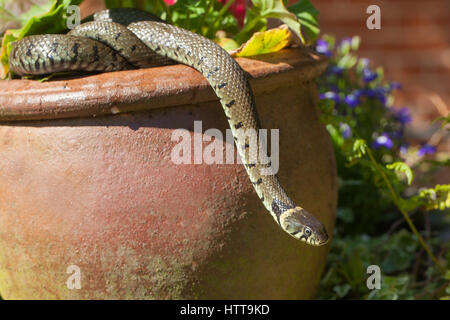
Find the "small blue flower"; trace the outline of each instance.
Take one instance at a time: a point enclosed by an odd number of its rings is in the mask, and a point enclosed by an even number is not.
[[[320,99],[327,99],[335,101],[337,103],[341,102],[340,101],[340,98],[338,93],[331,91],[329,91],[327,92],[319,95]]]
[[[401,83],[396,82],[392,82],[391,84],[390,82],[390,89],[393,90],[397,90],[402,89],[402,87]]]
[[[345,97],[345,102],[352,108],[358,106],[359,102],[359,96],[353,93],[351,93]]]
[[[403,136],[403,130],[398,130],[394,131],[390,134],[392,138],[397,139],[401,139]]]
[[[345,69],[341,67],[337,66],[331,66],[327,71],[332,74],[338,75],[342,75]]]
[[[362,74],[364,82],[367,83],[368,83],[374,80],[378,77],[378,74],[373,72],[368,68],[364,68],[363,70],[363,74]]]
[[[365,89],[361,89],[360,92],[361,95],[364,95],[369,98],[374,98],[379,94],[377,90],[376,89],[366,88]]]
[[[352,38],[350,37],[346,37],[342,38],[342,39],[339,45],[339,46],[343,46],[348,45],[349,47],[352,43]]]
[[[424,144],[418,151],[418,153],[417,153],[419,157],[422,157],[428,154],[430,155],[435,153],[436,151],[436,147],[428,144]]]
[[[352,135],[352,130],[350,126],[346,123],[340,123],[340,130],[344,139],[347,139],[351,137]]]
[[[385,104],[387,100],[386,96],[387,92],[388,91],[383,88],[373,88],[375,89],[370,88],[360,89],[361,94],[364,95],[369,98],[375,98],[379,100],[382,104]]]
[[[331,57],[332,56],[332,52],[330,51],[328,43],[324,40],[320,39],[316,41],[316,51],[327,56],[327,57]]]
[[[393,147],[393,143],[387,133],[383,133],[382,135],[378,136],[372,144],[375,149],[382,147],[389,149],[390,149]]]
[[[404,107],[402,108],[398,108],[392,109],[392,110],[394,114],[394,118],[403,124],[411,123],[412,119],[409,108]]]

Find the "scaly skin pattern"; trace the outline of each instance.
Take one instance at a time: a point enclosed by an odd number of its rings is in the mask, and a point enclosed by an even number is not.
[[[11,70],[17,74],[42,74],[67,70],[86,71],[109,71],[127,69],[131,66],[146,67],[158,64],[165,64],[175,61],[193,67],[204,75],[219,98],[230,126],[240,156],[253,186],[265,207],[283,230],[293,237],[311,245],[324,245],[328,240],[328,236],[321,222],[301,207],[295,205],[282,188],[276,175],[270,172],[270,164],[261,160],[267,156],[260,157],[259,122],[251,89],[244,72],[231,56],[213,41],[184,29],[160,22],[152,18],[146,19],[146,14],[139,13],[136,22],[132,22],[137,10],[116,9],[103,11],[94,15],[94,19],[103,20],[80,25],[67,35],[44,35],[25,38],[15,43],[10,59]],[[111,21],[128,26],[121,26]]]

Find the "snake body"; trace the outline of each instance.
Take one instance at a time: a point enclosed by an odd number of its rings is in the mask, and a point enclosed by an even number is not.
[[[328,239],[327,233],[321,222],[301,207],[295,205],[282,188],[276,175],[269,172],[271,165],[257,160],[260,153],[260,138],[256,135],[256,148],[250,148],[250,137],[247,133],[258,132],[260,126],[251,88],[244,72],[228,53],[212,41],[202,36],[184,29],[165,23],[144,12],[133,9],[117,9],[102,11],[94,15],[91,20],[78,26],[66,35],[37,35],[24,38],[14,43],[10,58],[10,69],[17,75],[35,75],[66,71],[97,71],[104,72],[154,66],[176,62],[185,64],[196,69],[204,75],[219,98],[235,140],[236,146],[255,191],[268,211],[283,230],[293,237],[312,245],[324,245]]]

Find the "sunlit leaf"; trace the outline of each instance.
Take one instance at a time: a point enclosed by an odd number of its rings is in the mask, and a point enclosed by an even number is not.
[[[408,184],[411,184],[414,176],[412,171],[411,169],[406,163],[402,162],[397,162],[390,164],[386,165],[386,168],[399,172],[401,172],[405,174],[407,178]]]
[[[243,56],[252,56],[274,52],[278,51],[284,48],[289,45],[291,37],[291,33],[288,27],[285,25],[278,28],[272,29],[267,31],[255,33],[251,38],[238,49],[231,54],[242,57]]]

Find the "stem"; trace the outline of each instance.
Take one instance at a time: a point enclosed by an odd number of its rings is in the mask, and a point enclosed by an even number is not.
[[[218,16],[213,26],[213,31],[217,31],[221,22],[221,19],[225,13],[226,13],[229,8],[235,1],[236,0],[230,0],[226,2],[226,3],[221,9],[218,14]],[[209,36],[209,26],[208,26],[206,34],[207,35]]]
[[[202,27],[205,21],[206,17],[211,11],[213,8],[213,7],[215,0],[209,0],[208,6],[206,10],[204,15],[202,16],[200,21],[197,27],[196,32],[203,35],[202,31]]]
[[[373,165],[381,176],[386,184],[391,194],[391,196],[395,204],[398,208],[412,231],[418,239],[421,244],[423,248],[431,259],[442,272],[444,271],[442,267],[439,262],[433,254],[428,246],[414,225],[407,212],[403,208],[400,203],[400,201],[397,194],[394,190],[389,180],[383,170],[380,169],[378,164],[374,158],[370,149],[367,149],[367,154],[369,158]]]

